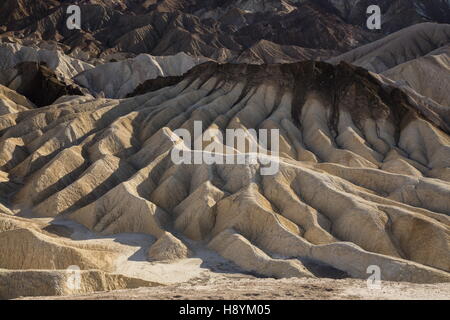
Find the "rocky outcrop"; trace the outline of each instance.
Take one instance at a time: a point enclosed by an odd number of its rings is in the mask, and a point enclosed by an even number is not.
[[[159,238],[149,249],[148,253],[148,257],[150,261],[158,260],[163,261],[167,261],[180,259],[184,259],[188,258],[192,254],[186,245],[180,240],[170,233],[167,232]]]
[[[33,62],[23,62],[10,69],[0,71],[0,84],[18,92],[26,97],[36,105],[40,107],[49,105],[58,99],[59,97],[67,95],[83,95],[82,91],[79,87],[67,80],[61,78],[44,64],[40,64]]]
[[[62,296],[84,294],[102,291],[106,291],[144,287],[151,287],[159,285],[159,284],[135,278],[132,278],[116,274],[106,273],[98,270],[82,271],[78,272],[79,280],[79,287],[73,285],[74,281],[74,274],[69,270],[8,270],[0,269],[0,299],[13,299],[21,297],[44,296]]]
[[[90,245],[89,242],[79,242],[57,237],[45,231],[46,224],[36,224],[23,219],[0,214],[0,252],[2,256],[0,263],[0,268],[14,270],[57,270],[66,269],[73,265],[77,266],[82,270],[97,269],[107,271],[113,271],[115,267],[114,262],[117,257],[117,253],[114,249],[96,245]]]
[[[135,90],[127,95],[127,98],[145,94],[154,91],[156,91],[165,87],[166,87],[178,84],[179,82],[183,80],[183,76],[170,76],[166,77],[158,77],[155,79],[146,80],[138,86],[137,86]]]
[[[115,274],[117,261],[122,253],[118,247],[93,241],[75,241],[70,238],[71,232],[63,227],[49,224],[45,222],[27,219],[15,216],[7,208],[0,205],[0,254],[2,258],[0,262],[0,299],[11,299],[26,296],[53,296],[83,294],[104,291],[155,286],[159,283],[131,277],[123,274]]]
[[[16,113],[21,111],[25,111],[31,109],[35,107],[33,103],[31,103],[28,99],[14,91],[0,84],[0,115]]]
[[[274,259],[255,246],[252,245],[248,240],[231,229],[227,229],[214,238],[210,243],[209,246],[218,252],[224,257],[232,261],[244,269],[267,277],[280,278],[291,278],[314,277],[298,260],[290,259],[292,260]]]

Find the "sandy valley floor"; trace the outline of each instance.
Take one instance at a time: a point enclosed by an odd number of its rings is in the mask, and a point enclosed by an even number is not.
[[[249,299],[266,300],[289,299],[303,300],[308,299],[339,299],[347,299],[351,300],[358,299],[376,300],[381,299],[399,299],[403,300],[418,299],[422,300],[433,299],[439,299],[450,300],[450,284],[421,285],[406,283],[384,282],[381,289],[368,289],[365,281],[350,279],[335,280],[331,279],[282,279],[284,280],[250,278],[246,276],[232,276],[224,274],[213,278],[203,277],[196,278],[184,283],[157,287],[128,290],[121,290],[113,292],[104,292],[87,295],[64,297],[46,297],[42,299],[107,300],[149,300],[160,299],[169,300],[178,299],[182,300],[187,299]]]

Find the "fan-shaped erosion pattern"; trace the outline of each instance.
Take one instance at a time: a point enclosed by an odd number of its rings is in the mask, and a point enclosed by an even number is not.
[[[341,63],[335,66],[322,62],[303,62],[283,65],[239,65],[207,63],[195,67],[173,85],[123,100],[76,97],[43,108],[0,115],[0,171],[14,190],[8,196],[10,205],[17,211],[41,218],[65,217],[75,221],[101,236],[123,233],[143,233],[157,240],[148,252],[148,259],[182,259],[195,252],[199,245],[215,251],[244,270],[271,277],[321,277],[323,267],[339,271],[356,278],[367,278],[368,266],[379,266],[383,280],[429,283],[450,281],[450,111],[435,105],[425,105],[414,97],[360,68]],[[187,129],[196,140],[194,121],[201,121],[204,131],[208,130],[216,144],[221,144],[218,133],[224,134],[226,129],[279,129],[279,171],[272,175],[262,175],[263,164],[175,164],[170,156],[174,149],[187,148],[174,130]],[[69,241],[53,240],[37,231],[7,228],[0,230],[0,251],[16,250],[15,238],[31,240],[23,243],[43,244],[36,249],[60,250],[77,264],[85,263],[90,268],[100,262],[85,250],[99,250],[76,246]],[[21,263],[20,256],[0,263],[0,268],[19,268]],[[47,259],[33,261],[29,268],[46,268]]]

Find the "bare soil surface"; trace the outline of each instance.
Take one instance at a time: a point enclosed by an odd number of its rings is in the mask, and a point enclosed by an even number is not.
[[[111,292],[102,292],[86,295],[63,297],[34,297],[25,299],[72,300],[213,300],[220,300],[224,299],[235,300],[347,300],[378,300],[382,299],[391,300],[437,300],[450,300],[450,283],[428,285],[392,282],[381,282],[381,289],[368,289],[366,281],[351,279],[284,279],[280,280],[251,278],[246,276],[235,276],[223,274],[223,277],[193,279],[188,282],[158,287],[133,289],[134,290],[122,290]]]

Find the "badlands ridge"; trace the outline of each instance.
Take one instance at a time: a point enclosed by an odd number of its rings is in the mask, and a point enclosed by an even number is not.
[[[121,272],[119,265],[124,255],[124,243],[105,240],[119,234],[142,234],[152,241],[142,249],[150,264],[159,261],[178,261],[199,256],[200,251],[214,252],[243,272],[278,278],[346,276],[366,279],[368,266],[380,266],[383,280],[427,283],[450,282],[450,110],[412,91],[406,91],[388,79],[345,63],[303,62],[281,65],[223,65],[207,62],[192,69],[169,86],[127,99],[94,98],[89,96],[63,96],[49,106],[37,109],[25,98],[3,87],[4,114],[0,116],[0,161],[1,197],[5,205],[0,216],[0,268],[9,270],[0,272],[0,297],[7,298],[23,295],[51,295],[156,285],[155,281],[139,279],[139,273]],[[176,129],[183,128],[192,132],[195,121],[202,121],[204,130],[249,129],[280,129],[279,170],[275,175],[261,175],[261,165],[249,163],[240,165],[173,164],[170,152],[184,143],[173,134]],[[83,270],[83,287],[76,292],[67,287],[64,271],[54,273],[47,270],[64,270],[74,264]],[[98,241],[74,239],[74,228],[63,226],[65,221],[73,221],[100,237]],[[50,280],[52,288],[38,289]],[[25,286],[21,283],[32,278],[36,280]]]
[[[76,0],[82,12],[81,30],[67,30],[67,0],[3,0],[0,4],[0,299],[40,296],[90,296],[94,291],[97,298],[232,297],[298,298],[312,290],[312,297],[394,297],[409,296],[408,287],[420,291],[420,296],[448,298],[450,279],[450,29],[449,0],[377,0],[383,12],[383,31],[366,29],[368,0],[152,0]],[[239,164],[175,164],[172,154],[182,151],[246,160]],[[276,164],[276,174],[267,175],[268,162],[253,162],[248,153],[254,130],[263,158]],[[223,145],[226,129],[239,129],[248,134],[244,146]],[[379,267],[383,291],[367,291],[366,279]],[[263,129],[279,131],[279,145],[263,141]],[[185,129],[198,144],[181,140],[180,129]],[[203,132],[195,131],[199,121]]]

